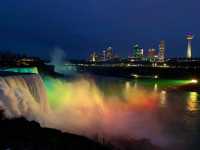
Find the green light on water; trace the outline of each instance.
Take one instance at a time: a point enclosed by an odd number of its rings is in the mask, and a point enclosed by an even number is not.
[[[27,67],[23,68],[19,67],[21,68],[12,68],[2,69],[2,71],[6,71],[20,73],[29,73],[38,74],[39,73],[37,67]]]
[[[192,79],[194,80],[173,80],[161,79],[157,80],[153,79],[136,79],[138,80],[134,80],[131,82],[136,83],[142,87],[157,89],[162,89],[174,87],[180,86],[193,83],[193,84],[198,82],[199,81]]]

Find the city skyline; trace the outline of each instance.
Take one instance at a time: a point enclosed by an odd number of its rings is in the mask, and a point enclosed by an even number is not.
[[[192,0],[189,2],[185,0],[181,1],[181,6],[179,1],[174,1],[170,2],[167,0],[161,1],[157,0],[151,1],[137,0],[131,1],[127,0],[121,1],[105,0],[97,1],[85,0],[87,1],[57,0],[59,1],[51,0],[33,0],[25,1],[10,0],[0,2],[0,20],[0,50],[11,50],[17,52],[23,52],[29,55],[34,55],[48,58],[54,48],[57,47],[64,49],[68,58],[86,58],[89,52],[95,49],[99,50],[103,47],[107,47],[110,45],[122,56],[130,55],[131,47],[134,40],[145,49],[149,49],[147,48],[156,46],[152,44],[165,38],[167,45],[167,56],[172,57],[185,56],[185,47],[187,46],[187,42],[185,39],[185,33],[189,31],[197,35],[193,41],[193,53],[196,57],[200,56],[200,45],[198,44],[200,32],[199,26],[200,22],[198,19],[199,2]],[[188,13],[184,13],[186,9]]]
[[[94,51],[90,52],[88,60],[92,61],[93,62],[98,61],[102,61],[111,60],[117,58],[131,58],[139,60],[154,59],[161,62],[164,62],[165,59],[171,57],[167,57],[166,53],[167,53],[165,40],[161,40],[157,46],[158,47],[149,47],[148,49],[144,49],[142,46],[137,43],[133,44],[132,47],[131,54],[123,57],[115,53],[114,52],[112,47],[110,46],[108,46],[108,48],[98,51],[92,50]],[[186,56],[177,56],[177,58],[180,57],[189,59],[196,58],[198,57],[193,56],[192,41],[194,39],[194,35],[190,32],[189,31],[186,35],[187,44],[186,51],[184,51],[185,55]],[[111,56],[107,56],[107,54],[109,55]],[[109,52],[110,51],[112,52]]]

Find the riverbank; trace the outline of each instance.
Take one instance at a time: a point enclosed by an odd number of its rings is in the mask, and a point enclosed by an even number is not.
[[[175,87],[173,87],[166,90],[171,91],[187,91],[198,92],[199,94],[200,90],[200,84],[198,83],[195,84],[193,83],[189,84],[183,85]]]

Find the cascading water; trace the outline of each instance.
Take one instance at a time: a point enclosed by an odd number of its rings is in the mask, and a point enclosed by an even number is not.
[[[91,138],[96,135],[103,136],[104,138],[109,140],[113,138],[137,138],[135,139],[146,138],[150,139],[155,144],[166,144],[166,140],[162,133],[160,126],[153,114],[157,103],[157,96],[153,93],[135,89],[125,85],[126,86],[122,92],[121,96],[108,96],[103,94],[93,81],[86,79],[81,79],[74,81],[67,81],[58,79],[46,78],[44,79],[44,83],[39,75],[24,75],[20,76],[16,76],[0,77],[0,104],[3,108],[7,117],[17,117],[21,116],[25,117],[29,120],[34,120],[39,122],[43,126],[60,129],[60,130],[86,136]]]
[[[44,86],[41,77],[38,75],[22,75],[20,76],[14,76],[0,77],[0,105],[4,108],[5,114],[9,117],[18,117],[23,116],[28,118],[26,119],[41,121],[43,117],[41,116],[43,112],[48,113],[49,111],[48,100]]]

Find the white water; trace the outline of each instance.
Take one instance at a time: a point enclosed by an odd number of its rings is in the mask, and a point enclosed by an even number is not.
[[[40,76],[38,75],[25,75],[23,76],[16,76],[0,77],[0,105],[4,108],[5,114],[9,118],[25,116],[27,119],[32,120],[41,121],[43,117],[41,116],[41,112],[45,112],[48,113],[49,111],[48,101],[43,82]]]

